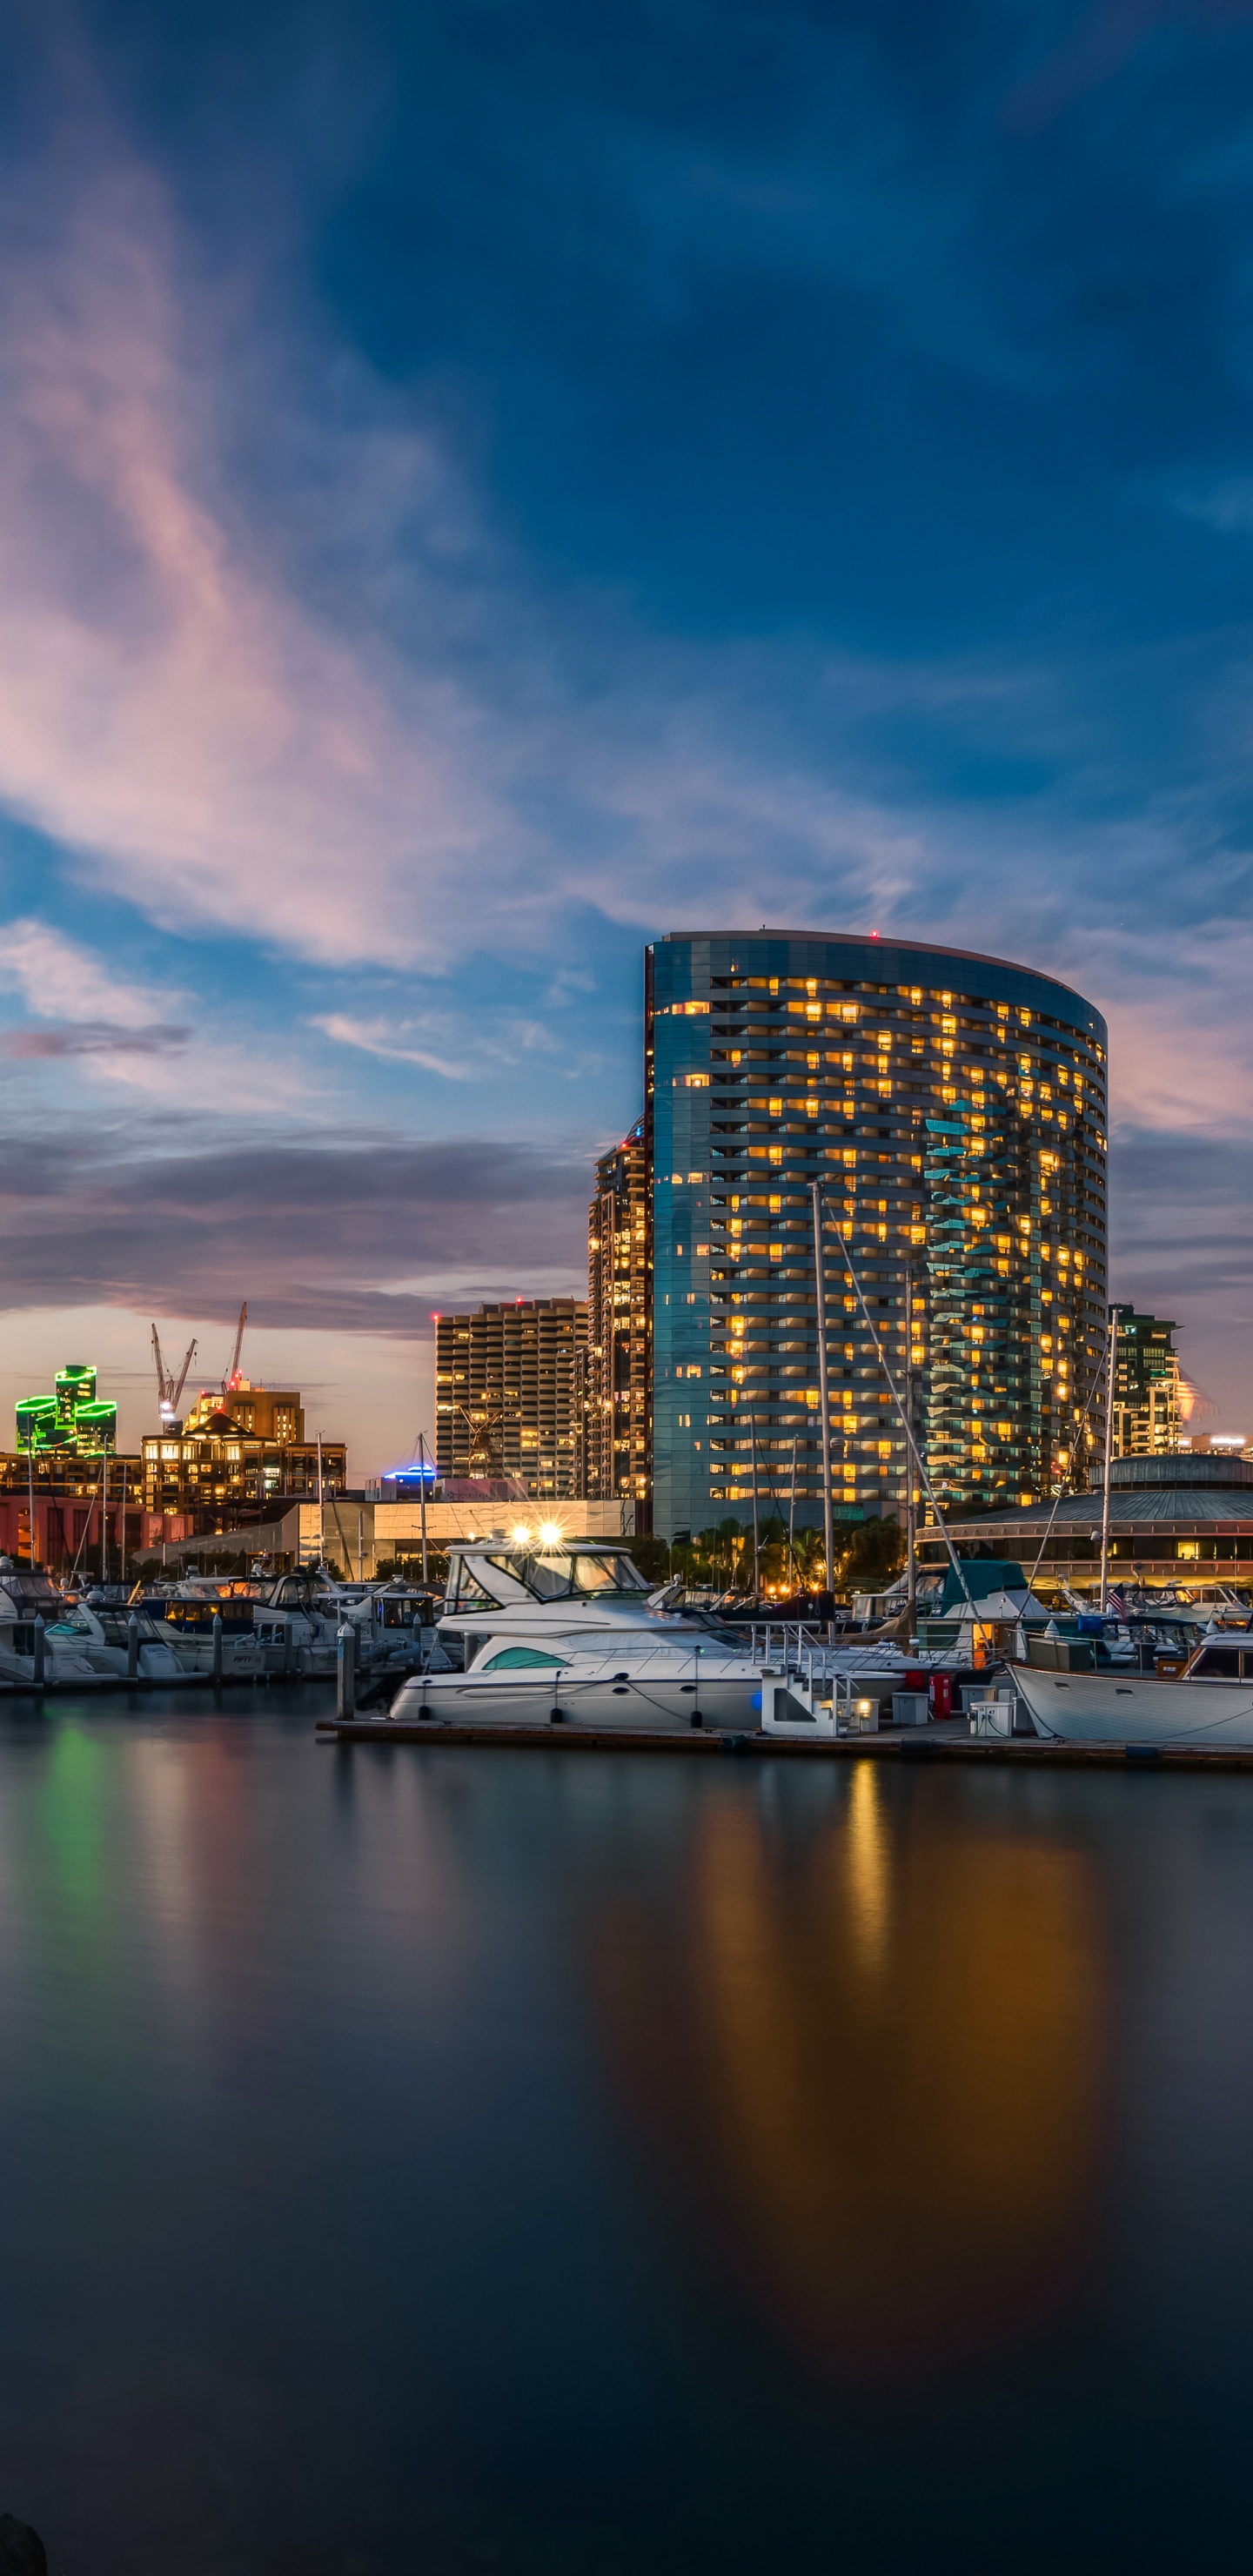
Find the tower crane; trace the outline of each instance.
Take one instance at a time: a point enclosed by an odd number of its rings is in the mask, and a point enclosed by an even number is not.
[[[223,1406],[227,1403],[230,1392],[239,1384],[239,1361],[247,1318],[246,1300],[241,1306],[233,1352],[229,1368],[222,1382],[221,1390]]]
[[[181,1370],[177,1378],[165,1366],[157,1329],[155,1322],[152,1326],[152,1342],[157,1375],[159,1416],[162,1423],[167,1424],[175,1418],[192,1359],[197,1349],[197,1342],[193,1337],[183,1360]]]

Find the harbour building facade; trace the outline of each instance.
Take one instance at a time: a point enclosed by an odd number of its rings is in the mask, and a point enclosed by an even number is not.
[[[480,1305],[476,1310],[436,1315],[436,1442],[440,1478],[519,1478],[528,1497],[566,1501],[583,1493],[583,1446],[588,1310],[585,1300],[562,1297]]]
[[[588,1330],[585,1426],[587,1497],[597,1500],[629,1499],[636,1507],[636,1528],[645,1528],[651,1481],[651,1250],[650,1193],[644,1122],[640,1119],[621,1143],[597,1162],[595,1192],[589,1209]]]
[[[899,1386],[906,1375],[933,1486],[948,1506],[1022,1504],[1063,1481],[1081,1486],[1104,1437],[1099,1378],[1106,1333],[1106,1029],[1099,1012],[1067,986],[1008,962],[914,942],[764,929],[757,933],[673,933],[646,952],[645,1139],[652,1182],[654,1527],[665,1537],[730,1516],[790,1507],[795,1459],[796,1525],[816,1526],[823,1515],[817,1316],[810,1186],[821,1180],[831,1216],[845,1234],[879,1344]],[[905,1437],[833,1227],[827,1225],[823,1262],[836,1516],[900,1513],[907,1494]]]

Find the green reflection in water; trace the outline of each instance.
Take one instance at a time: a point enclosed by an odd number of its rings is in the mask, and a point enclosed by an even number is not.
[[[56,1866],[61,1890],[83,1912],[94,1911],[99,1904],[104,1831],[103,1756],[101,1747],[80,1729],[68,1724],[58,1730],[52,1748],[48,1772],[40,1803],[40,1814]]]

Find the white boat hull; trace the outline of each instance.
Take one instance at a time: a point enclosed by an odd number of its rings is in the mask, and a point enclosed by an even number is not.
[[[1127,1744],[1253,1750],[1253,1683],[1218,1678],[1193,1681],[1112,1672],[1063,1674],[1018,1664],[1013,1667],[1014,1686],[1029,1711],[1038,1736],[1062,1741],[1107,1745]]]
[[[568,1726],[657,1732],[690,1728],[697,1708],[703,1725],[712,1729],[755,1730],[760,1724],[761,1686],[757,1674],[700,1677],[699,1694],[693,1681],[663,1675],[639,1677],[620,1684],[609,1678],[519,1671],[506,1675],[433,1673],[408,1680],[391,1706],[392,1719],[411,1721],[423,1716],[461,1724],[547,1725],[555,1708]]]

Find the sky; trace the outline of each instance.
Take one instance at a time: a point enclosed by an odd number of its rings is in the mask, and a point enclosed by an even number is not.
[[[1113,1293],[1179,1319],[1181,1355],[1227,1429],[1253,1429],[1253,880],[1253,0],[623,0],[611,11],[554,0],[219,0],[26,0],[0,18],[0,1408],[66,1358],[97,1360],[132,1444],[154,1414],[149,1328],[217,1379],[247,1297],[246,1371],[305,1385],[312,1421],[348,1439],[354,1480],[407,1456],[431,1417],[430,1311],[458,1300],[582,1290],[591,1160],[639,1114],[642,947],[668,929],[769,922],[946,939],[1062,975],[1111,1023]]]

